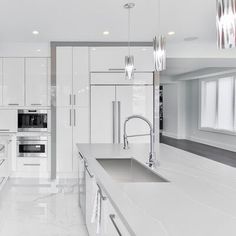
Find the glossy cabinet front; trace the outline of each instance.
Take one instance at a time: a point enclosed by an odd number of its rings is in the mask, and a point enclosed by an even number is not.
[[[24,75],[25,77],[24,70],[24,58],[4,58],[3,61],[3,105],[6,106],[23,106],[24,104],[24,92],[25,94],[24,85]]]

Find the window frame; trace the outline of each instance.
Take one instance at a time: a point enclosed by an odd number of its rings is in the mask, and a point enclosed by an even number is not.
[[[199,110],[198,125],[198,129],[202,131],[217,133],[223,134],[236,136],[236,76],[230,75],[228,76],[222,76],[215,78],[199,79]],[[215,125],[216,126],[218,122],[218,109],[219,103],[218,105],[219,95],[219,80],[223,78],[233,78],[233,98],[234,96],[233,103],[233,131],[223,129],[207,127],[202,126],[203,112],[204,107],[203,106],[203,93],[205,92],[202,85],[204,81],[205,82],[212,81],[216,81],[216,104]]]

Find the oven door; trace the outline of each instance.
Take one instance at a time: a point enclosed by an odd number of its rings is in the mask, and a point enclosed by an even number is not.
[[[25,137],[21,137],[17,142],[17,156],[20,157],[47,157],[47,147],[48,143],[46,139],[45,141],[45,138],[38,138],[37,140],[30,140],[28,137],[28,139]],[[30,138],[32,139],[32,137]]]
[[[18,131],[21,132],[28,132],[32,131],[36,132],[47,131],[48,125],[48,117],[47,110],[18,110]]]

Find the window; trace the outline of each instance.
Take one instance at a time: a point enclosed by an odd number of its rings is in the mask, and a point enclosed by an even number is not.
[[[232,132],[236,132],[236,79],[232,77],[223,78],[203,81],[201,83],[201,128],[208,128],[216,130],[228,131]]]

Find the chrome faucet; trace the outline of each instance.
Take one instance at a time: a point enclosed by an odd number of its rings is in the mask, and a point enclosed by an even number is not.
[[[155,167],[157,163],[157,161],[155,149],[154,144],[155,146],[155,134],[153,128],[153,127],[150,121],[144,117],[139,115],[133,115],[128,117],[127,117],[124,123],[124,133],[123,138],[124,144],[123,148],[126,149],[130,148],[129,147],[128,137],[137,137],[146,136],[150,136],[150,149],[148,161],[146,164],[148,164],[149,167]],[[150,129],[150,133],[148,134],[141,134],[131,135],[127,135],[126,129],[127,123],[127,122],[132,119],[140,119],[147,123]]]

